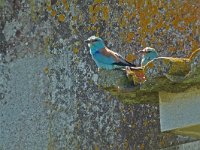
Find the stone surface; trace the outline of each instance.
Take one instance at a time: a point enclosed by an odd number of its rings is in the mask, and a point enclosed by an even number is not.
[[[180,146],[175,146],[167,148],[161,149],[162,150],[199,150],[200,148],[200,141],[196,141],[194,142],[189,143],[178,145]]]
[[[161,92],[159,93],[160,103],[159,101],[160,109],[160,117],[161,131],[166,131],[175,129],[180,128],[186,127],[198,124],[200,124],[200,111],[198,106],[200,105],[200,90],[198,89],[193,89],[190,89],[184,92],[179,93],[175,93]]]
[[[0,5],[0,100],[0,149],[100,149],[156,149],[188,142],[194,140],[188,137],[177,136],[169,133],[160,133],[159,110],[158,104],[135,104],[129,105],[122,103],[123,99],[115,98],[107,91],[98,85],[98,81],[101,76],[90,56],[89,51],[83,41],[93,34],[97,35],[108,41],[108,47],[125,56],[147,46],[154,47],[161,56],[174,56],[185,57],[199,47],[198,14],[199,14],[198,1],[167,1],[162,3],[138,1],[136,4],[130,1],[125,2],[119,1],[115,2],[97,1],[84,1],[80,0],[68,1],[42,1],[44,0],[29,1],[21,0],[9,1],[1,0]],[[139,65],[140,59],[139,56],[135,63]]]
[[[4,82],[4,91],[1,87],[1,92],[0,109],[1,107],[0,116],[0,149],[46,149],[48,142],[48,121],[46,116],[47,114],[47,108],[44,107],[45,97],[43,88],[45,90],[44,80],[45,74],[44,76],[43,69],[47,63],[44,57],[41,56],[34,58],[28,58],[17,60],[9,64],[1,65],[1,82]]]

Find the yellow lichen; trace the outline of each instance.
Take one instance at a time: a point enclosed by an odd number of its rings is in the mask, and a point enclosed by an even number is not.
[[[99,150],[98,144],[97,146],[95,143],[94,148],[94,150]]]
[[[34,0],[29,0],[29,1],[31,8],[31,15],[33,20],[35,21],[37,16],[35,14],[36,7],[35,2]]]
[[[69,11],[69,5],[66,1],[65,4],[63,1],[64,6],[66,11]]]
[[[126,56],[126,60],[129,62],[132,62],[137,59],[137,56],[131,53]]]
[[[194,51],[193,52],[190,56],[189,59],[190,61],[197,56],[198,53],[200,53],[200,48],[198,49],[197,49]]]
[[[56,5],[59,6],[60,4],[59,0],[58,2],[57,0]]]
[[[90,29],[94,31],[96,30],[96,27],[94,26],[93,25]]]
[[[74,53],[77,54],[78,54],[79,50],[76,46],[73,50]]]
[[[108,6],[104,6],[102,9],[104,10],[102,10],[103,12],[103,20],[108,21],[109,17],[109,7]]]
[[[123,0],[119,0],[119,4],[120,6],[124,4]]]
[[[191,51],[193,51],[200,46],[198,40],[194,39],[197,35],[199,31],[197,24],[199,17],[200,10],[195,3],[188,0],[183,1],[171,1],[167,2],[163,1],[156,1],[148,0],[144,1],[136,0],[126,0],[128,1],[120,0],[117,1],[120,7],[121,7],[121,11],[111,10],[110,4],[103,0],[94,0],[92,4],[88,6],[89,10],[89,23],[87,26],[88,28],[85,27],[85,31],[93,29],[97,34],[101,30],[97,30],[103,27],[98,23],[105,21],[107,24],[106,28],[110,27],[111,28],[114,23],[118,23],[119,27],[118,34],[120,35],[119,39],[122,39],[124,43],[132,43],[133,36],[138,35],[137,40],[143,47],[151,45],[161,47],[166,44],[164,39],[163,41],[163,36],[166,35],[166,30],[173,28],[178,32],[185,35],[185,39],[188,39],[183,41],[179,40],[176,36],[170,35],[167,41],[168,50],[171,51],[184,50],[186,44],[191,43]],[[63,14],[67,11],[71,11],[69,4],[67,0],[63,0],[61,1],[57,1],[57,5],[63,4],[65,10],[55,8],[55,10],[48,4],[47,10],[50,12],[53,17],[59,14]],[[79,20],[79,15],[76,11],[78,17],[72,17],[73,21]],[[188,28],[192,30],[192,34],[188,35]],[[75,7],[77,1],[73,3],[72,7],[77,8]],[[135,30],[132,32],[135,27],[140,29]],[[95,23],[95,28],[90,28],[94,25]],[[110,17],[112,12],[112,18]],[[163,11],[160,10],[161,7]],[[65,21],[61,19],[60,21]]]
[[[94,3],[102,3],[103,0],[94,0]]]
[[[65,15],[64,14],[60,14],[58,17],[58,19],[60,22],[64,22],[65,18]]]
[[[128,78],[132,77],[132,81],[133,80],[135,85],[139,84],[144,82],[145,80],[144,70],[142,69],[138,69],[134,70],[127,70],[127,75],[130,77]]]
[[[49,68],[47,67],[46,66],[43,70],[45,74],[48,74],[49,72]]]
[[[146,119],[143,123],[144,126],[146,127],[148,125],[148,121]]]
[[[127,35],[127,42],[130,43],[132,42],[134,36],[134,32],[129,32]]]
[[[140,150],[144,150],[145,148],[144,144],[141,144],[140,146]]]
[[[54,10],[52,10],[51,14],[54,18],[56,15],[56,11]]]
[[[154,63],[152,61],[148,63],[147,66],[148,67],[152,69],[154,67]]]
[[[199,42],[198,43],[195,39],[193,42],[192,40],[192,51],[196,50],[200,45]]]
[[[49,5],[47,8],[47,11],[51,11],[52,9],[51,5],[50,7]]]
[[[67,3],[66,0],[62,0],[63,4],[66,4]]]

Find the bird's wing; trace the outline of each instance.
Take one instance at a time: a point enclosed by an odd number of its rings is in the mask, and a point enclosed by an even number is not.
[[[130,66],[135,67],[135,65],[129,62],[123,58],[120,54],[116,53],[115,52],[115,56],[118,57],[118,62],[114,63],[117,65],[124,66]]]
[[[116,61],[112,63],[115,65],[122,66],[135,66],[135,65],[125,60],[121,55],[117,53],[112,51],[113,50],[109,50],[107,47],[103,49],[100,51],[101,54],[107,57],[111,57]]]
[[[93,56],[94,60],[101,63],[102,64],[106,64],[111,65],[116,61],[111,57],[110,57],[103,55],[100,53],[97,53],[93,54]]]
[[[98,52],[100,53],[104,56],[106,57],[110,57],[114,59],[116,63],[118,60],[119,62],[119,59],[115,52],[114,52],[111,50],[110,50],[106,47],[102,49]]]

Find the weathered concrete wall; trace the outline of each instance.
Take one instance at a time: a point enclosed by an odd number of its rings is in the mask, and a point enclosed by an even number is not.
[[[151,46],[158,50],[160,55],[169,56],[186,56],[199,46],[199,33],[198,29],[199,21],[197,17],[198,6],[195,1],[159,2],[160,3],[136,1],[119,1],[111,3],[101,1],[86,1],[76,0],[70,2],[64,0],[57,2],[53,0],[51,2],[39,0],[34,1],[16,0],[1,0],[0,5],[0,103],[0,149],[118,149],[154,149],[191,141],[191,138],[175,136],[169,133],[161,133],[160,130],[158,104],[149,104],[125,105],[97,86],[97,81],[99,77],[96,67],[90,57],[89,52],[83,40],[94,34],[98,35],[107,40],[109,47],[116,50],[124,56],[146,46]]]
[[[186,127],[194,125],[200,124],[200,112],[199,108],[200,102],[200,90],[198,89],[193,88],[184,92],[178,93],[161,92],[159,93],[160,101],[160,109],[161,127],[161,131],[166,131],[174,129]]]
[[[167,148],[161,149],[162,150],[199,150],[200,148],[200,142],[199,141],[195,141],[195,142],[188,143],[179,145],[180,146],[175,146]]]

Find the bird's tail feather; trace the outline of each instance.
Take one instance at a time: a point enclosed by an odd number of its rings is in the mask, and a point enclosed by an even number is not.
[[[117,62],[113,63],[113,65],[122,66],[124,66],[135,67],[136,65],[126,61],[124,62]]]

